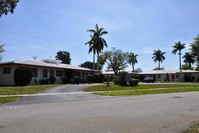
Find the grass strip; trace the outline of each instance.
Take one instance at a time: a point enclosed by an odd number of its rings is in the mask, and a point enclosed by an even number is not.
[[[191,88],[187,87],[188,88],[180,88],[164,89],[156,89],[152,90],[154,89],[148,90],[128,90],[112,91],[108,91],[94,92],[94,94],[102,95],[111,96],[123,96],[138,95],[156,94],[169,93],[185,92],[198,91],[199,91],[199,87],[195,87]]]
[[[24,86],[1,86],[0,89],[0,95],[9,95],[24,94],[34,94],[43,90],[54,87],[59,86],[61,85],[53,84],[55,85],[40,85]]]
[[[40,85],[24,86],[3,86],[5,87],[1,86],[0,89],[0,95],[10,95],[25,94],[34,94],[47,89],[54,87],[61,86],[57,84],[53,84],[55,85]],[[0,97],[0,104],[9,103],[9,102],[13,102],[23,97]]]
[[[0,104],[9,103],[9,102],[13,102],[21,98],[22,97],[0,97]]]
[[[173,83],[171,84],[139,84],[139,85],[134,87],[126,86],[125,87],[112,84],[108,87],[106,85],[102,85],[92,86],[85,89],[84,91],[88,92],[97,91],[108,91],[123,90],[130,90],[145,89],[158,89],[162,88],[166,89],[171,88],[178,88],[193,87],[198,87],[199,85],[199,84],[194,84],[182,83],[178,84],[180,83],[175,84]]]

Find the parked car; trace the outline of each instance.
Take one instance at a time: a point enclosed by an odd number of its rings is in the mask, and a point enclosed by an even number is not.
[[[154,83],[155,79],[154,81],[154,78],[150,77],[146,77],[141,81],[144,83]]]

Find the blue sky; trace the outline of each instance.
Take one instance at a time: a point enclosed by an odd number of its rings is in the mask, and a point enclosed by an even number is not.
[[[97,24],[102,27],[110,33],[104,37],[109,47],[103,50],[111,50],[111,47],[115,47],[125,52],[133,52],[138,55],[138,62],[135,66],[135,69],[139,67],[144,71],[152,70],[158,65],[152,61],[152,55],[153,51],[159,49],[166,53],[166,59],[161,66],[168,70],[178,69],[178,55],[171,55],[172,47],[176,41],[180,41],[186,44],[186,48],[182,52],[188,52],[190,43],[193,42],[193,38],[199,34],[199,7],[199,0],[56,0],[20,0],[14,14],[0,17],[0,42],[6,44],[5,48],[6,52],[3,55],[3,62],[7,61],[23,59],[33,59],[32,56],[37,56],[38,60],[49,58],[54,58],[59,50],[70,51],[73,65],[78,65],[86,61],[92,61],[92,54],[88,54],[88,46],[84,45],[90,38],[87,29],[94,28],[95,24]],[[131,70],[130,66],[127,70]]]

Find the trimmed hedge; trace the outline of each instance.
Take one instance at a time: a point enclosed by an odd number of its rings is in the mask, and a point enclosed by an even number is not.
[[[31,82],[32,78],[32,73],[30,69],[22,68],[17,68],[14,73],[14,81],[16,86],[23,86],[27,85]]]
[[[132,79],[128,80],[129,85],[133,87],[133,86],[137,86],[139,81],[138,79]]]

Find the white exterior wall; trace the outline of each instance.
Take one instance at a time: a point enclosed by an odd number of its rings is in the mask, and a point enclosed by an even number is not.
[[[31,68],[29,69],[36,68],[37,70],[37,77],[32,77],[32,79],[30,83],[31,85],[36,84],[40,84],[40,81],[44,79],[49,79],[50,77],[50,70],[54,70],[54,76],[56,79],[55,83],[57,84],[61,84],[62,82],[61,78],[65,77],[64,76],[64,70],[60,69],[47,68],[33,67],[25,67],[27,68]],[[14,73],[16,69],[21,67],[22,66],[10,65],[4,65],[6,66],[1,66],[0,69],[0,85],[15,85],[14,80]],[[11,68],[11,72],[8,74],[3,74],[3,68],[6,68],[4,67],[9,67]],[[61,77],[56,76],[56,70],[62,70],[63,72],[63,76]],[[43,69],[47,69],[48,73],[48,77],[46,78],[43,77]]]
[[[46,68],[42,67],[44,68],[36,67],[28,67],[31,68],[36,68],[37,70],[37,78],[33,77],[31,83],[29,84],[40,84],[41,80],[48,79],[50,78],[50,70],[54,70],[54,74],[53,74],[56,79],[55,84],[61,84],[62,82],[61,78],[65,77],[64,76],[64,70],[60,69]],[[56,76],[56,70],[62,70],[63,72],[63,76],[61,77]],[[47,77],[43,77],[43,69],[47,69]]]
[[[0,85],[15,85],[14,80],[14,72],[16,68],[16,66],[12,65],[13,66],[9,65],[4,65],[6,66],[0,67]],[[5,68],[6,67],[10,67],[11,68],[11,72],[8,74],[3,74],[3,68]]]

